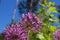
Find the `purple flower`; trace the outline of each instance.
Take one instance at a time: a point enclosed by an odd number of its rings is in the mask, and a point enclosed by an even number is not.
[[[34,31],[34,33],[39,31],[40,29],[41,31],[42,26],[42,22],[40,18],[34,14],[33,14],[30,12],[27,13],[29,14],[23,14],[21,20],[20,18],[20,23],[21,23],[27,28],[29,28],[33,33]]]
[[[60,29],[57,29],[53,34],[52,40],[60,40]]]
[[[13,25],[9,25],[5,30],[3,33],[4,35],[4,40],[27,40],[27,31],[23,28],[22,24],[11,24]]]

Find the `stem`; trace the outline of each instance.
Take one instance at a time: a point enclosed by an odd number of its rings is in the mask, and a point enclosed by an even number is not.
[[[29,12],[33,11],[32,10],[32,4],[33,0],[31,0],[30,8]]]
[[[27,40],[29,40],[29,37],[30,31],[29,29],[28,34]]]

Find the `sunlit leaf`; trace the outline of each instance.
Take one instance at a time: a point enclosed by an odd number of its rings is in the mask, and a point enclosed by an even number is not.
[[[52,33],[53,32],[56,30],[56,27],[52,26],[50,26],[49,29]]]
[[[49,7],[49,11],[52,12],[58,13],[57,12],[55,7],[54,7]]]
[[[49,6],[48,4],[49,7],[54,6],[54,2],[49,2]]]

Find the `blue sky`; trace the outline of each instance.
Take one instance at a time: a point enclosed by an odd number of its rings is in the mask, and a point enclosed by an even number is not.
[[[11,22],[12,15],[13,11],[16,1],[14,0],[1,0],[0,7],[0,33],[6,28],[7,24],[10,24]],[[17,10],[15,19],[17,20],[18,18],[18,10]]]
[[[16,0],[1,0],[0,7],[0,33],[6,28],[7,24],[10,24],[11,22],[13,10],[16,2]],[[17,10],[15,20],[18,20],[19,18],[19,14],[18,16],[19,13],[17,8]],[[54,1],[56,5],[59,5],[59,0],[51,0]]]

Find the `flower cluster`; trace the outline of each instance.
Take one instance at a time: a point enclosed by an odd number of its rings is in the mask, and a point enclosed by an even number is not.
[[[24,25],[25,27],[29,29],[33,32],[34,32],[34,33],[39,31],[42,27],[42,22],[40,18],[34,14],[33,14],[30,12],[27,13],[29,14],[22,14],[22,18],[20,19],[20,23]]]
[[[57,29],[53,34],[52,40],[60,40],[60,29]]]
[[[39,31],[42,27],[42,22],[40,18],[34,14],[30,13],[32,12],[27,12],[29,13],[25,15],[26,14],[23,14],[21,19],[19,23],[20,24],[15,24],[11,23],[13,24],[6,26],[8,27],[4,30],[3,34],[4,36],[4,40],[27,40],[28,35],[27,32],[28,32],[25,28],[26,26],[26,28],[31,30],[31,31],[35,33]]]
[[[4,40],[27,40],[27,31],[23,28],[22,24],[11,24],[13,25],[9,25],[3,33],[4,35]]]

